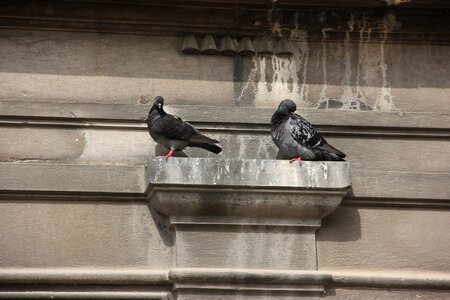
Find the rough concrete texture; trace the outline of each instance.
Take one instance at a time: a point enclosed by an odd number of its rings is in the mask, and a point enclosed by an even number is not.
[[[326,39],[321,43],[300,44],[296,54],[292,58],[266,57],[254,57],[251,62],[244,61],[243,72],[244,85],[237,97],[237,101],[249,105],[253,104],[262,107],[274,107],[280,99],[290,98],[296,101],[299,107],[352,110],[407,111],[437,111],[445,107],[445,94],[449,87],[445,79],[450,72],[448,64],[442,64],[442,60],[448,57],[448,47],[442,46],[368,43],[367,37],[362,37],[360,42],[327,43]],[[436,81],[428,76],[430,63],[435,64]],[[419,61],[419,64],[407,64],[409,60]],[[422,65],[422,60],[427,62]]]
[[[351,180],[347,162],[305,162],[301,168],[297,165],[290,165],[288,161],[274,160],[241,160],[197,158],[173,158],[169,160],[158,158],[149,160],[147,167],[150,203],[159,213],[170,218],[171,224],[178,224],[176,228],[185,225],[244,225],[299,226],[316,227],[320,225],[320,219],[334,211],[350,188]],[[211,227],[213,231],[217,228]]]
[[[78,159],[84,151],[86,145],[86,141],[82,132],[77,130],[63,129],[56,129],[36,128],[32,129],[16,128],[0,128],[0,140],[5,141],[0,144],[0,161],[28,161],[32,160],[37,161],[53,161],[57,160],[62,162],[67,161],[72,161]]]
[[[0,61],[1,99],[18,99],[120,103],[147,103],[158,94],[163,94],[173,104],[181,103],[273,107],[283,98],[289,97],[295,100],[300,107],[319,108],[333,108],[354,110],[409,111],[448,111],[447,96],[450,87],[447,79],[450,75],[449,45],[393,44],[382,42],[370,42],[370,26],[384,26],[385,19],[368,21],[360,33],[360,41],[327,42],[327,35],[324,31],[323,41],[318,43],[297,42],[293,46],[295,54],[291,58],[265,57],[243,58],[237,57],[183,55],[180,51],[181,38],[37,31],[3,30],[0,34],[0,56],[5,58]],[[353,19],[354,23],[367,21]]]
[[[196,148],[185,151],[189,156],[225,159],[275,159],[276,149],[269,137],[268,119],[245,123],[254,113],[236,113],[233,119],[222,120],[223,107],[274,108],[282,98],[293,98],[301,109],[330,112],[351,110],[357,112],[358,117],[336,115],[320,124],[335,128],[325,135],[329,142],[346,153],[354,175],[356,198],[363,202],[378,199],[377,203],[402,206],[407,202],[416,208],[364,208],[352,206],[342,207],[324,220],[322,228],[317,231],[317,257],[319,270],[355,271],[363,273],[378,270],[389,273],[394,269],[408,274],[413,270],[426,275],[432,270],[449,273],[450,268],[448,230],[450,224],[447,211],[422,209],[430,199],[448,208],[449,192],[448,188],[450,148],[444,114],[436,125],[422,125],[435,116],[416,116],[417,124],[403,123],[403,112],[450,113],[448,102],[450,67],[449,45],[391,43],[372,39],[371,28],[386,28],[386,33],[402,24],[397,20],[362,20],[352,14],[348,30],[342,42],[329,42],[326,29],[318,42],[294,42],[294,54],[291,58],[261,57],[190,56],[180,53],[181,37],[15,30],[0,30],[0,100],[27,101],[36,103],[69,102],[140,105],[147,111],[152,100],[158,94],[165,96],[168,104],[193,104],[191,112],[205,105],[216,108],[215,119],[195,119],[208,128],[204,133],[221,141],[223,152],[218,156]],[[188,224],[188,218],[171,223],[178,239],[173,239],[167,220],[143,203],[111,201],[74,201],[73,191],[99,193],[105,198],[107,192],[144,194],[145,178],[133,171],[135,167],[143,169],[147,159],[158,153],[145,128],[128,126],[112,106],[113,124],[87,127],[99,115],[94,111],[85,119],[76,116],[70,109],[52,118],[65,117],[51,125],[28,126],[25,122],[37,120],[24,106],[24,123],[0,127],[0,162],[0,185],[4,191],[0,205],[0,267],[16,269],[31,267],[41,268],[88,267],[95,273],[98,268],[148,268],[169,270],[175,266],[232,267],[287,269],[315,269],[314,235],[301,228],[242,226]],[[334,175],[326,163],[305,163],[303,167],[283,161],[272,163],[280,167],[255,165],[257,172],[246,171],[238,174],[227,174],[226,165],[211,164],[207,176],[199,176],[195,168],[187,169],[184,177],[177,159],[160,162],[175,171],[167,174],[182,183],[190,180],[192,184],[219,181],[229,184],[260,184],[260,189],[276,184],[291,187],[293,183],[309,187],[326,186]],[[305,298],[369,299],[448,298],[448,291],[383,290],[328,288],[325,295],[305,294]],[[298,294],[265,292],[221,291],[198,292],[183,290],[177,299],[298,299]],[[69,192],[70,200],[51,193],[40,195],[39,200],[19,196],[25,190]],[[396,124],[387,122],[380,112],[397,112]],[[100,168],[100,166],[139,164],[130,170]],[[266,198],[252,190],[252,203],[269,203]],[[75,163],[79,166],[52,167],[47,162]],[[283,204],[277,207],[286,216],[296,211]],[[359,30],[359,40],[350,41],[355,21]],[[27,161],[38,162],[49,168],[28,168]],[[22,121],[7,114],[0,122]],[[312,165],[321,166],[323,173],[309,172]],[[68,118],[82,125],[62,125]],[[364,122],[366,110],[377,111]],[[77,168],[84,164],[94,164],[91,169]],[[243,195],[231,195],[240,204]],[[267,208],[261,215],[278,212]],[[352,287],[353,281],[339,282]],[[200,159],[184,159],[195,163]],[[43,200],[46,194],[52,200]],[[210,202],[209,195],[203,202]]]
[[[323,220],[323,225],[317,232],[317,245],[319,270],[327,269],[338,270],[353,269],[386,270],[390,269],[403,270],[430,270],[448,272],[450,268],[450,257],[446,254],[450,253],[450,238],[448,234],[442,234],[450,227],[450,220],[448,211],[423,210],[415,209],[402,210],[402,209],[365,208],[349,207],[344,206],[337,209],[334,213]]]
[[[186,267],[205,268],[240,268],[286,270],[317,270],[315,237],[314,233],[315,229],[281,227],[247,226],[201,226],[197,225],[191,226],[176,226],[176,267],[182,268]]]
[[[348,162],[304,162],[301,167],[282,160],[252,160],[193,158],[150,159],[147,165],[150,204],[163,215],[168,217],[175,234],[175,244],[176,266],[184,268],[231,268],[315,270],[317,267],[315,231],[320,225],[320,219],[335,210],[350,187],[351,183]]]
[[[145,164],[148,158],[156,155],[165,155],[169,151],[161,147],[157,152],[155,142],[151,139],[145,127],[138,129],[75,129],[53,128],[49,129],[37,128],[20,128],[2,127],[0,131],[0,139],[9,142],[0,144],[0,161],[17,161],[26,160],[113,164]],[[450,142],[445,139],[439,139],[433,140],[413,137],[398,139],[383,136],[366,138],[359,138],[352,136],[343,137],[328,134],[326,137],[330,144],[346,153],[353,169],[376,170],[411,172],[440,172],[447,173],[450,167],[450,160],[446,159],[450,154]],[[230,131],[222,131],[200,130],[212,138],[218,139],[223,150],[219,156],[199,148],[186,148],[185,153],[190,157],[213,157],[229,159],[237,158],[244,159],[276,159],[277,150],[270,137],[269,132],[237,133]]]
[[[326,135],[328,142],[346,153],[353,172],[359,175],[354,177],[354,189],[360,197],[408,198],[431,199],[435,198],[448,199],[449,193],[447,186],[450,164],[450,142],[445,139],[438,139],[410,137],[396,138],[383,136],[360,138],[356,136],[343,137]],[[57,127],[53,129],[4,127],[0,129],[0,134],[6,142],[0,144],[0,160],[4,162],[56,162],[105,165],[145,164],[148,158],[156,154],[163,155],[168,153],[167,148],[156,149],[156,145],[149,136],[145,127],[138,129],[102,129],[98,128],[86,129],[62,129]],[[218,155],[196,148],[189,148],[184,152],[191,157],[207,157],[221,159],[275,159],[277,151],[268,133],[261,132],[251,133],[243,132],[239,134],[232,131],[220,131],[202,130],[202,132],[220,141],[224,151]],[[291,170],[299,170],[298,164],[289,165],[286,160],[283,164]],[[81,136],[84,140],[76,140]]]
[[[147,103],[158,94],[163,94],[174,103],[184,100],[218,103],[233,101],[232,58],[217,56],[191,56],[181,55],[179,49],[182,42],[181,38],[146,37],[142,36],[98,34],[2,30],[0,34],[0,57],[10,57],[10,62],[3,58],[0,64],[2,88],[1,99],[21,99],[75,101],[121,103]]]
[[[142,203],[96,202],[72,202],[52,200],[47,201],[29,202],[25,199],[16,201],[0,201],[0,267],[32,268],[85,267],[95,268],[110,267],[131,267],[135,268],[148,267],[157,269],[170,267],[172,263],[172,248],[155,224],[155,220],[146,204]]]
[[[145,166],[114,166],[65,164],[21,163],[5,163],[0,165],[0,190],[25,192],[32,191],[36,191],[64,193],[115,193],[139,195],[143,198],[143,193],[145,190]]]
[[[321,188],[320,190],[282,187],[263,188],[259,189],[251,188],[243,188],[235,186],[220,186],[216,189],[213,185],[196,187],[187,185],[183,187],[167,184],[152,186],[150,192],[152,199],[151,203],[155,209],[163,215],[170,216],[172,223],[206,223],[243,225],[248,224],[260,225],[313,226],[318,226],[321,218],[333,212],[347,193],[347,189],[329,190]]]
[[[207,300],[231,300],[240,299],[257,300],[261,299],[268,300],[294,300],[299,299],[298,293],[292,292],[270,292],[268,291],[260,292],[242,291],[237,290],[233,291],[182,291],[177,298],[179,300],[198,300],[202,299]],[[318,299],[322,298],[318,292],[314,294],[309,293],[301,296],[301,299],[309,300]]]
[[[444,300],[449,298],[450,294],[448,291],[414,290],[395,290],[391,289],[387,290],[351,288],[352,289],[339,288],[335,289],[327,289],[325,294],[307,294],[300,297],[298,294],[285,292],[280,293],[268,292],[263,293],[259,292],[230,291],[226,292],[222,291],[210,292],[182,292],[177,299],[182,300],[196,300],[200,299],[205,300],[221,300],[242,299],[257,300],[259,299],[274,300],[280,299],[285,300],[292,300],[303,299],[307,300],[328,299],[353,299],[357,300],[366,299],[416,299],[439,300]]]
[[[166,159],[162,158],[153,158],[147,164],[149,184],[158,185],[209,185],[236,186],[255,186],[283,188],[283,187],[332,189],[342,189],[350,187],[351,183],[349,164],[345,162],[319,162],[305,161],[301,166],[290,164],[287,160],[235,159],[181,158]]]
[[[447,290],[438,291],[426,290],[409,290],[391,289],[387,290],[377,289],[366,289],[354,288],[350,289],[342,288],[337,288],[335,289],[331,289],[327,291],[323,298],[344,299],[358,300],[363,299],[415,299],[438,300],[444,300],[450,298],[450,292]]]

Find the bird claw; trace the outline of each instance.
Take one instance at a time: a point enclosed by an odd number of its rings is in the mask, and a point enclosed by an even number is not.
[[[174,156],[174,151],[170,151],[165,157],[167,159]]]
[[[298,162],[301,167],[302,162],[301,157],[296,157],[298,158],[294,158],[290,160],[291,165],[294,161],[298,161]]]

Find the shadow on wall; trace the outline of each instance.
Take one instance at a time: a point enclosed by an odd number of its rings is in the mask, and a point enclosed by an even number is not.
[[[329,42],[325,34],[322,42],[291,42],[295,54],[290,57],[264,56],[236,57],[197,55],[187,55],[180,52],[181,37],[138,36],[113,34],[15,30],[1,30],[0,35],[0,56],[9,58],[0,61],[0,68],[2,72],[58,75],[127,77],[132,78],[147,78],[241,82],[255,81],[262,82],[269,86],[283,81],[292,88],[296,84],[367,86],[379,87],[383,85],[383,73],[388,72],[389,87],[415,88],[420,87],[450,87],[450,83],[447,79],[450,72],[450,63],[446,60],[449,46],[443,45],[386,43],[382,40],[371,40],[370,33],[367,28],[362,28],[360,39]]]
[[[317,242],[324,241],[341,242],[356,241],[361,239],[361,222],[359,212],[356,207],[340,206],[332,214],[326,217],[322,221],[322,226],[316,233],[316,238]]]
[[[150,204],[150,202],[148,202],[148,208],[154,223],[161,238],[161,239],[166,246],[173,246],[174,244],[174,237],[172,232],[170,231],[169,226],[169,222],[168,218],[158,213]]]
[[[217,55],[187,55],[180,52],[182,37],[139,36],[115,34],[11,30],[1,30],[0,35],[0,57],[7,58],[0,61],[0,79],[4,84],[0,94],[0,99],[20,99],[121,103],[146,103],[157,94],[163,94],[173,104],[237,105],[242,106],[275,107],[280,99],[289,98],[305,107],[325,109],[376,110],[389,111],[396,110],[415,111],[416,102],[423,106],[429,104],[422,101],[424,93],[433,93],[433,100],[438,108],[447,98],[450,69],[447,57],[449,47],[445,45],[386,43],[382,40],[371,40],[370,31],[363,26],[359,32],[352,32],[361,34],[359,40],[328,41],[325,33],[322,41],[301,41],[291,42],[294,53],[291,57],[264,56],[242,57],[228,57]]]

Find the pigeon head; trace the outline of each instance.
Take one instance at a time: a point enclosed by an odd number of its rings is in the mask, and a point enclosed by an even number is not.
[[[161,111],[162,109],[163,111],[164,99],[162,96],[158,96],[154,98],[156,99],[155,100],[153,106],[157,108],[157,109]]]
[[[286,99],[282,101],[281,101],[277,110],[284,114],[288,114],[292,113],[296,111],[296,106],[295,102],[290,99]]]

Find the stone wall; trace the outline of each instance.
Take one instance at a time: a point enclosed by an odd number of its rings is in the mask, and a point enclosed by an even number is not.
[[[294,54],[291,58],[189,55],[180,52],[183,36],[146,35],[16,29],[0,29],[0,201],[0,297],[22,297],[24,291],[52,295],[120,292],[123,297],[177,297],[187,299],[261,298],[261,292],[214,288],[200,292],[191,290],[178,295],[172,283],[201,275],[177,270],[172,232],[162,217],[147,202],[145,166],[148,159],[162,152],[149,137],[144,120],[155,95],[166,97],[167,111],[175,113],[219,141],[224,149],[219,158],[242,159],[276,159],[276,150],[269,136],[269,119],[276,105],[283,98],[295,99],[301,114],[317,126],[330,143],[347,154],[352,175],[353,191],[343,199],[341,206],[323,221],[316,233],[317,273],[327,292],[308,296],[343,299],[423,297],[437,299],[447,298],[450,285],[450,241],[446,232],[450,226],[449,215],[450,149],[449,136],[450,49],[447,43],[404,43],[389,39],[389,33],[372,37],[370,28],[376,28],[387,19],[369,20],[356,18],[341,40],[330,40],[325,30],[319,39],[306,37],[292,42]],[[269,269],[296,270],[296,262],[268,262]],[[297,286],[306,275],[286,272],[291,278],[277,283]],[[203,150],[189,149],[186,154],[192,157],[213,157]],[[298,290],[282,292],[283,298],[298,297]],[[252,276],[268,279],[257,269],[250,272]],[[246,278],[235,265],[230,272]],[[264,297],[280,299],[270,291]],[[297,165],[291,165],[292,172],[301,172]],[[403,19],[390,24],[401,27]],[[245,260],[242,268],[252,269]]]
[[[289,98],[295,100],[302,109],[342,108],[348,110],[365,110],[407,112],[448,112],[447,97],[450,87],[447,79],[450,72],[448,45],[412,44],[400,44],[377,39],[371,40],[370,28],[361,27],[358,39],[327,42],[326,31],[321,42],[292,41],[293,57],[250,57],[211,55],[185,55],[181,53],[182,37],[137,36],[113,34],[2,30],[0,34],[2,44],[0,55],[5,58],[1,62],[2,100],[45,101],[99,103],[150,104],[155,95],[161,94],[167,98],[168,104],[200,104],[217,106],[274,107],[280,99]]]

